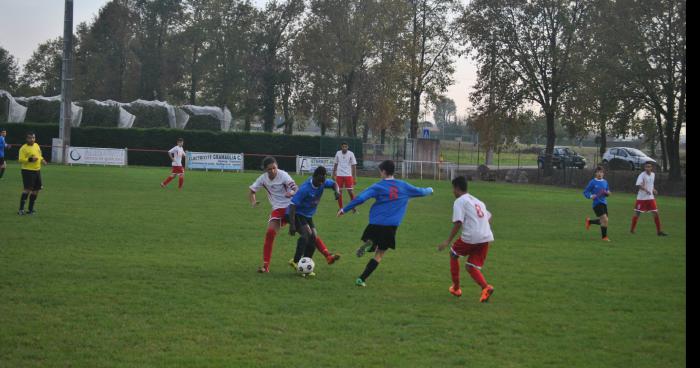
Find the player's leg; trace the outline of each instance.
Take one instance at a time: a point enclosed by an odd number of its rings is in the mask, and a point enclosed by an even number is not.
[[[184,182],[184,173],[180,173],[179,175],[178,173],[178,189],[182,189]]]
[[[608,216],[607,212],[600,216],[600,220],[601,234],[603,240],[609,240],[607,235],[608,225]]]
[[[370,275],[374,272],[383,258],[383,257],[387,249],[380,249],[378,248],[375,252],[375,254],[373,258],[369,260],[363,272],[356,281],[356,286],[366,286],[365,282]]]
[[[348,188],[347,191],[351,201],[355,199],[354,189],[351,187],[352,188]],[[355,208],[353,208],[352,211],[352,213],[357,213],[357,209]],[[349,179],[352,180],[352,178]]]
[[[652,212],[654,216],[654,219],[658,236],[667,236],[667,234],[666,233],[662,231],[662,228],[659,213],[658,215],[658,210],[657,210],[652,211]]]
[[[470,245],[468,253],[469,253],[468,259],[465,265],[467,270],[471,277],[482,289],[480,302],[487,302],[493,292],[494,288],[486,282],[485,278],[482,272],[482,268],[488,253],[489,243],[484,244],[476,245]]]
[[[6,164],[4,160],[4,158],[0,158],[0,177],[1,179],[4,175],[4,173],[6,168]]]
[[[20,202],[18,214],[20,215],[24,215],[24,212],[25,204],[31,192],[31,190],[25,188],[22,192]]]
[[[633,235],[635,232],[636,228],[641,212],[637,210],[635,210],[632,219],[630,231]]]
[[[18,214],[23,215],[25,214],[24,210],[26,202],[30,195],[34,187],[34,183],[35,179],[33,172],[28,170],[22,170],[23,190],[21,196]]]
[[[165,188],[174,178],[177,175],[173,173],[172,173],[161,183],[161,187]]]
[[[269,269],[274,241],[277,234],[282,224],[282,220],[280,219],[271,218],[269,221],[264,240],[263,253],[263,265],[259,268],[258,272],[264,273],[265,272],[269,272]]]
[[[450,253],[450,271],[452,280],[452,284],[449,289],[450,293],[458,297],[461,296],[462,292],[460,286],[460,275],[459,256],[452,251]]]
[[[304,218],[300,216],[296,216],[297,218],[297,230],[300,236],[298,240],[295,254],[293,260],[294,263],[297,264],[301,258],[307,254],[307,249],[312,246],[314,246],[315,238],[311,227]]]

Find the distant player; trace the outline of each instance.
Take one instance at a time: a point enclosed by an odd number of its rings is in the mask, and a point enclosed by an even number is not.
[[[630,232],[634,234],[635,232],[636,226],[641,213],[652,212],[654,216],[654,219],[658,236],[668,236],[662,230],[655,197],[658,193],[654,186],[655,174],[653,171],[653,163],[647,162],[644,167],[644,171],[638,176],[636,183],[638,190],[637,198],[634,211],[635,211],[632,221]]]
[[[19,162],[21,165],[21,170],[24,190],[22,191],[18,215],[25,215],[24,209],[27,198],[29,198],[29,203],[27,215],[31,215],[35,214],[34,206],[39,192],[43,187],[40,173],[41,165],[47,163],[43,157],[39,145],[36,141],[35,134],[30,132],[26,134],[26,143],[22,145],[19,151]]]
[[[263,273],[269,273],[269,269],[274,241],[278,231],[286,224],[285,215],[286,210],[297,190],[297,187],[294,181],[288,173],[279,169],[275,157],[265,157],[262,162],[262,166],[265,172],[249,187],[249,199],[252,207],[257,207],[259,204],[256,197],[256,193],[261,189],[265,189],[272,208],[264,241],[263,254],[263,265],[259,267],[258,272]]]
[[[185,172],[184,167],[182,162],[185,152],[183,148],[184,140],[183,138],[177,138],[177,145],[168,151],[168,155],[172,162],[171,165],[172,166],[171,173],[161,184],[161,187],[165,188],[177,175],[178,177],[178,189],[182,189],[184,182],[184,176]]]
[[[0,180],[3,176],[6,168],[5,157],[5,149],[10,148],[10,145],[6,143],[6,137],[7,133],[5,129],[4,128],[0,128]]]
[[[458,297],[462,295],[462,291],[460,287],[460,269],[459,260],[460,256],[468,257],[465,266],[472,279],[482,288],[480,302],[487,302],[493,293],[495,288],[487,283],[481,271],[488,253],[489,245],[494,239],[490,224],[492,216],[483,202],[468,193],[467,188],[467,181],[465,177],[461,176],[452,180],[453,194],[457,198],[454,202],[452,219],[453,227],[447,240],[438,245],[438,250],[442,250],[449,246],[456,235],[461,231],[461,236],[452,246],[450,250],[450,268],[453,284],[449,289],[450,293]]]
[[[343,208],[342,189],[346,189],[352,201],[355,197],[354,192],[354,186],[356,183],[356,170],[357,162],[354,153],[348,149],[349,145],[344,141],[341,145],[341,150],[337,151],[334,161],[333,174],[332,176],[337,183],[341,190],[341,195],[338,199],[339,208]]]
[[[297,242],[297,246],[295,254],[289,264],[296,270],[299,260],[303,257],[307,257],[312,258],[317,247],[324,256],[328,264],[332,264],[341,257],[340,256],[329,252],[326,246],[318,235],[312,218],[316,212],[325,188],[332,188],[337,199],[340,195],[340,190],[334,180],[326,179],[327,171],[325,167],[319,166],[314,172],[313,176],[301,185],[292,199],[290,204],[286,211],[286,219],[290,226],[289,232],[292,236],[298,232],[300,236]],[[316,275],[311,272],[311,276]]]
[[[599,218],[591,220],[589,217],[586,218],[585,225],[587,231],[589,229],[591,224],[600,225],[602,237],[602,241],[610,241],[607,235],[608,223],[607,197],[612,193],[609,190],[608,182],[604,178],[604,167],[598,166],[595,172],[595,178],[590,181],[583,193],[586,198],[593,200],[593,211]]]
[[[382,180],[372,185],[361,193],[345,207],[339,210],[337,216],[339,217],[373,197],[375,201],[370,210],[369,223],[360,239],[365,243],[355,252],[359,258],[367,251],[376,251],[374,258],[370,259],[364,271],[356,280],[355,285],[365,287],[367,279],[378,266],[387,249],[395,249],[395,237],[397,229],[404,217],[407,207],[410,198],[427,196],[433,193],[433,188],[417,188],[403,181],[394,179],[395,165],[393,161],[385,160],[379,166],[380,173]]]

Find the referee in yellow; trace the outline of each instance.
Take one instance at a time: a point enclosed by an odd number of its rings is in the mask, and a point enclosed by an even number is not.
[[[46,166],[47,162],[43,157],[38,143],[36,143],[36,138],[34,133],[30,132],[26,134],[26,143],[22,145],[19,151],[19,162],[21,165],[21,169],[24,189],[22,193],[18,215],[25,215],[24,209],[27,198],[29,198],[29,203],[27,215],[34,215],[34,206],[38,193],[42,188],[42,184],[40,172],[42,163]]]

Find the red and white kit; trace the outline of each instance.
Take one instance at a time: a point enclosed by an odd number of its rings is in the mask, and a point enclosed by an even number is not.
[[[455,200],[453,207],[453,223],[462,222],[462,233],[460,238],[452,246],[451,250],[454,255],[461,256],[469,256],[467,264],[478,269],[482,267],[488,252],[489,242],[493,242],[494,238],[489,221],[491,214],[487,209],[485,204],[470,194],[465,194]]]
[[[282,170],[277,170],[277,174],[273,180],[270,180],[268,173],[264,173],[249,187],[251,191],[256,192],[263,188],[266,190],[269,201],[272,207],[272,212],[268,221],[277,220],[281,220],[283,226],[286,223],[285,218],[285,212],[291,201],[291,196],[288,197],[288,193],[294,193],[298,190],[294,181],[288,173]]]
[[[336,152],[334,163],[337,164],[336,179],[339,188],[344,189],[353,189],[354,184],[352,170],[352,165],[357,165],[357,161],[353,152],[349,150],[345,153],[340,150]]]
[[[637,186],[641,186],[640,190],[638,191],[637,198],[635,205],[635,211],[642,212],[651,212],[658,211],[656,201],[653,193],[654,189],[654,185],[655,175],[653,172],[648,175],[644,170],[638,177],[636,183]],[[645,188],[649,193],[644,190]]]
[[[185,156],[185,152],[183,148],[179,146],[175,146],[167,152],[175,157],[172,163],[172,174],[184,174],[184,168],[182,162],[183,157]]]

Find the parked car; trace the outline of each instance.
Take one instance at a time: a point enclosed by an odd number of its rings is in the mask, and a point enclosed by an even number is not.
[[[555,146],[554,149],[552,159],[552,166],[561,169],[565,167],[575,167],[581,169],[585,168],[586,164],[585,158],[574,151],[567,147]],[[537,162],[540,169],[544,168],[545,158],[545,150],[541,150]]]
[[[656,167],[657,162],[643,152],[635,148],[621,147],[613,147],[615,148],[610,148],[603,154],[602,164],[614,168],[620,168],[633,170],[637,169],[641,170],[646,162],[652,162]]]

